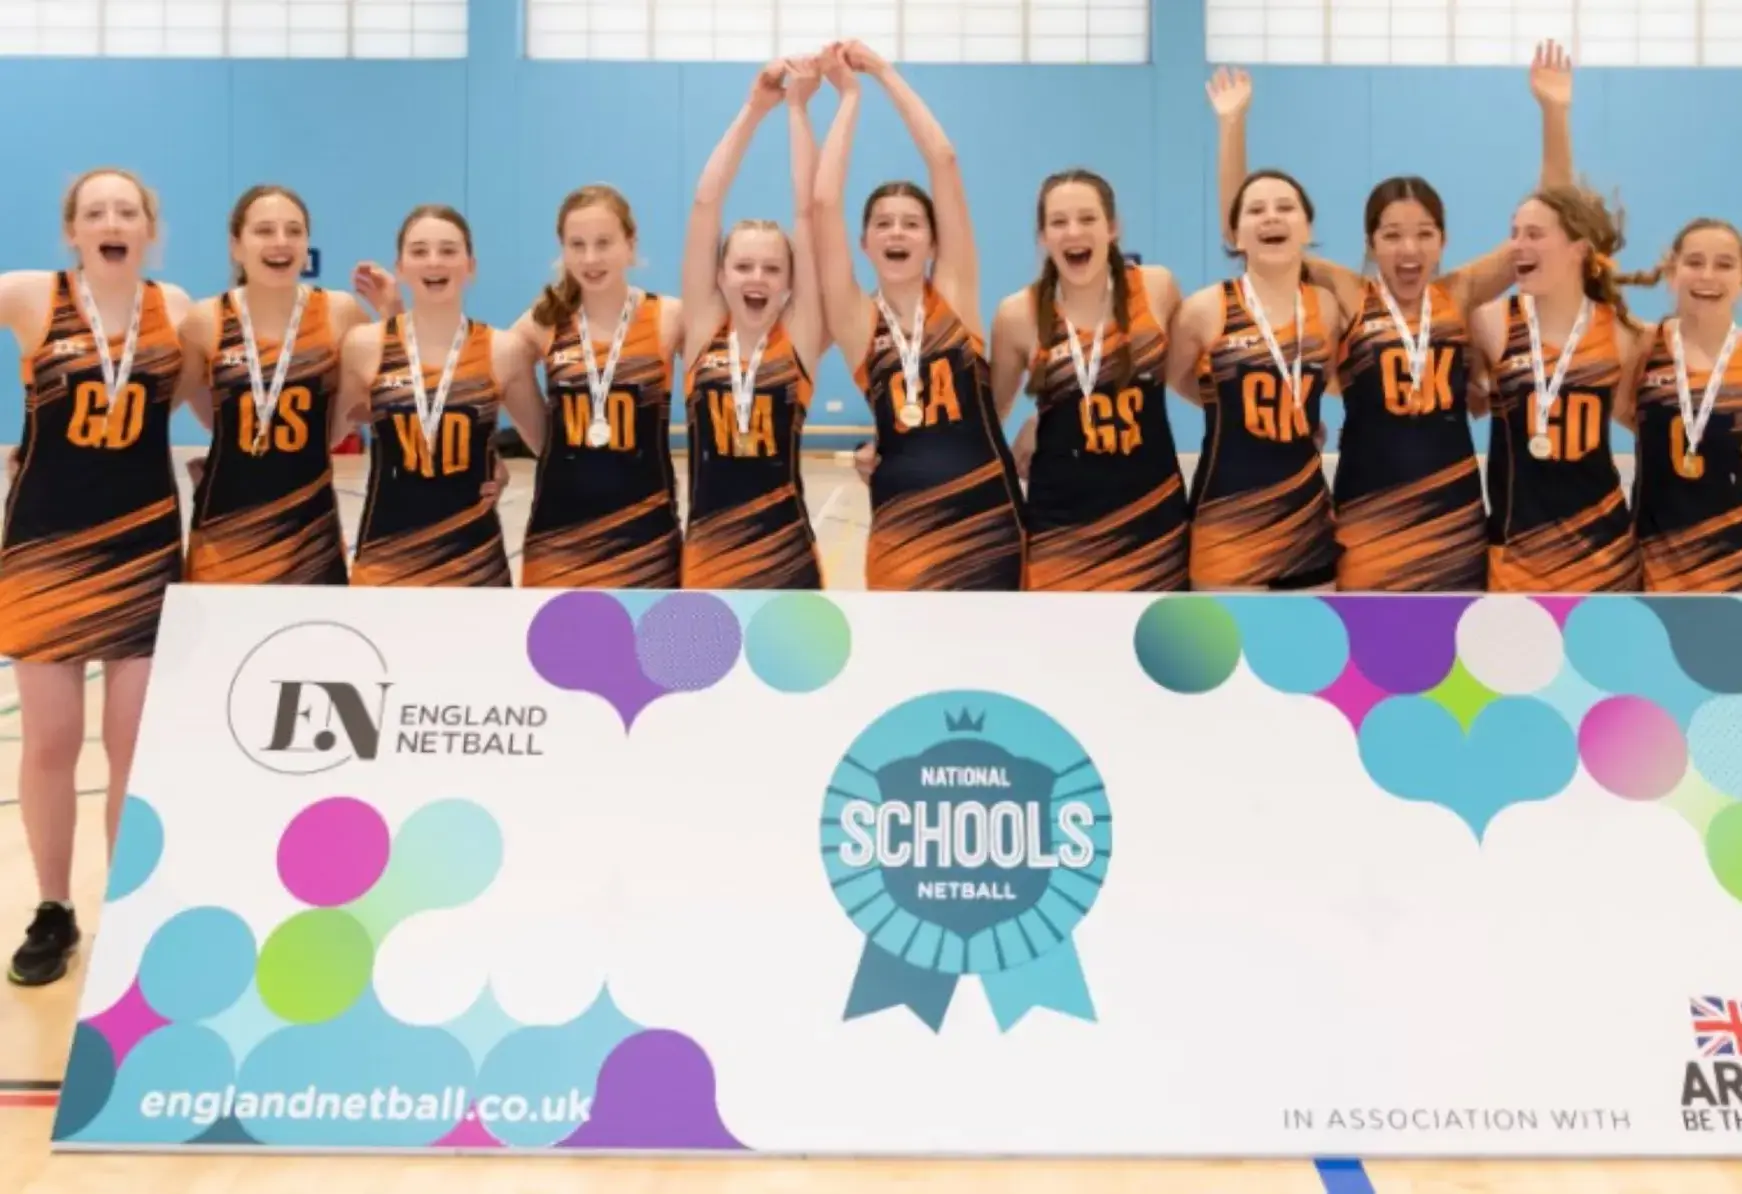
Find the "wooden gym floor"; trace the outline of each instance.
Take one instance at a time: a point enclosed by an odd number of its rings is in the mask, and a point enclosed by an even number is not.
[[[978,1191],[1001,1194],[1368,1194],[1742,1194],[1742,1163],[1507,1163],[1373,1162],[1361,1173],[1319,1171],[1311,1162],[817,1162],[742,1160],[708,1162],[569,1158],[502,1159],[58,1156],[47,1153],[53,1101],[74,1022],[82,965],[64,983],[28,992],[0,982],[0,1194],[103,1194],[118,1188],[137,1194],[193,1194],[237,1190],[261,1194],[441,1194],[502,1194],[549,1190],[622,1194],[846,1194],[897,1189],[915,1194]],[[19,727],[14,680],[0,664],[0,949],[10,953],[35,903],[35,889],[16,802]],[[866,493],[846,461],[821,454],[805,462],[807,488],[831,587],[861,588],[868,510]],[[78,772],[81,806],[74,894],[88,935],[96,927],[103,887],[101,797],[107,775],[97,735],[101,685],[92,683],[89,713],[91,732]],[[514,461],[512,485],[500,503],[512,550],[518,548],[530,500],[530,463]],[[342,458],[338,481],[348,534],[353,534],[361,505],[364,459]]]

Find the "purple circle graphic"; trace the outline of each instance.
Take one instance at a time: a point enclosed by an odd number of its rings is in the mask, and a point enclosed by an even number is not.
[[[647,1030],[624,1039],[605,1060],[597,1080],[591,1118],[560,1143],[558,1147],[588,1149],[738,1150],[745,1147],[723,1124],[717,1106],[713,1064],[702,1047],[686,1035],[668,1030]]]
[[[1433,689],[1447,676],[1456,657],[1456,628],[1463,613],[1474,597],[1411,596],[1394,598],[1365,596],[1354,599],[1325,598],[1341,617],[1349,633],[1351,658],[1362,675],[1387,694],[1417,694]]]
[[[606,593],[579,591],[557,595],[540,608],[527,631],[528,660],[541,678],[559,689],[597,694],[617,710],[627,729],[638,714],[665,691],[644,674],[637,656],[635,624],[625,607]]]
[[[311,907],[337,907],[359,898],[375,884],[387,866],[392,838],[384,819],[374,807],[353,797],[333,797],[310,806],[297,815],[283,832],[276,855],[280,880],[291,895]]]
[[[666,692],[697,691],[713,686],[726,676],[737,661],[743,640],[737,618],[723,601],[707,593],[678,593],[663,598],[644,613],[636,637],[638,661],[644,674]]]

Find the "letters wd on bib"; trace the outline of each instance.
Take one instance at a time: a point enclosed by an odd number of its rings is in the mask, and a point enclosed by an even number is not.
[[[241,588],[177,588],[168,603],[138,759],[55,1128],[59,1148],[1157,1155],[1742,1155],[1742,603],[1730,598],[752,594]]]

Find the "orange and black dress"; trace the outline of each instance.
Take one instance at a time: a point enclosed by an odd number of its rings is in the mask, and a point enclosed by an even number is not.
[[[1428,343],[1418,384],[1411,371],[1411,347],[1397,328],[1378,282],[1368,281],[1362,306],[1342,342],[1339,360],[1340,386],[1345,412],[1333,489],[1339,545],[1338,587],[1344,591],[1483,591],[1487,582],[1486,508],[1466,399],[1470,342],[1467,325],[1444,285],[1429,286]],[[1411,337],[1421,335],[1421,307],[1414,303],[1399,309]]]
[[[324,585],[348,583],[342,528],[334,490],[329,428],[339,383],[339,352],[330,324],[328,292],[317,288],[309,291],[283,386],[264,430],[258,424],[244,330],[231,293],[218,300],[218,331],[208,375],[213,405],[213,437],[205,468],[194,494],[186,577],[196,583]],[[276,340],[260,339],[257,346],[263,382],[273,379],[284,347]]]
[[[1198,365],[1199,388],[1206,422],[1202,453],[1192,481],[1191,587],[1201,590],[1242,588],[1297,589],[1325,586],[1335,580],[1337,553],[1330,497],[1315,436],[1331,349],[1315,289],[1302,283],[1303,329],[1292,320],[1273,332],[1283,359],[1293,365],[1299,339],[1303,393],[1294,395],[1292,381],[1277,364],[1235,279],[1223,283],[1224,331],[1204,353]]]
[[[1742,592],[1742,351],[1734,352],[1728,361],[1708,419],[1692,452],[1681,409],[1674,354],[1666,329],[1661,327],[1649,351],[1637,398],[1637,430],[1633,506],[1643,562],[1644,589],[1657,593]],[[1688,384],[1697,413],[1711,373],[1689,371]]]
[[[1610,422],[1622,368],[1614,307],[1596,302],[1545,422],[1538,424],[1529,328],[1518,296],[1508,301],[1505,349],[1494,380],[1493,425],[1488,461],[1490,589],[1501,593],[1637,592],[1641,577],[1640,558],[1633,523],[1611,448]],[[1544,344],[1542,364],[1550,377],[1558,368],[1559,350]],[[1528,447],[1537,436],[1546,439],[1546,458],[1538,458]]]
[[[672,372],[660,346],[661,298],[647,293],[635,307],[610,384],[605,412],[608,440],[597,445],[588,441],[593,412],[584,353],[593,353],[595,371],[607,368],[609,344],[581,344],[577,322],[571,319],[557,326],[544,360],[549,428],[539,462],[522,563],[522,584],[527,587],[676,589],[681,585],[681,535],[670,442]]]
[[[740,428],[734,395],[728,319],[689,369],[687,401],[691,458],[688,523],[682,550],[682,584],[686,589],[819,589],[823,587],[819,552],[805,503],[798,453],[814,387],[782,322],[774,324],[756,368],[746,428]],[[744,367],[755,361],[754,345],[741,345]]]
[[[395,315],[385,326],[381,362],[371,386],[371,458],[369,487],[362,516],[351,583],[364,586],[507,587],[513,583],[495,500],[480,493],[493,476],[500,391],[492,364],[493,328],[477,321],[469,324],[446,404],[431,440],[426,440],[416,405],[401,317]],[[424,386],[434,402],[443,363],[424,361]]]
[[[870,590],[921,591],[1017,591],[1023,587],[1026,550],[1020,482],[996,412],[984,346],[929,282],[921,300],[917,403],[909,403],[902,357],[881,310],[876,307],[870,345],[854,376],[874,415],[879,459],[870,483],[871,523],[867,546],[866,583]],[[900,418],[903,408],[914,410],[912,426]]]
[[[111,394],[90,322],[82,309],[71,274],[57,273],[43,344],[21,362],[25,417],[18,472],[8,493],[0,552],[0,655],[22,662],[69,662],[147,657],[153,654],[165,590],[182,577],[183,552],[178,488],[171,463],[169,426],[182,360],[179,338],[158,283],[143,283],[134,360],[119,393]],[[125,333],[106,336],[111,361],[123,360]]]
[[[1036,447],[1030,466],[1027,499],[1029,538],[1028,589],[1060,591],[1162,591],[1186,589],[1189,583],[1189,517],[1177,451],[1166,408],[1167,333],[1153,315],[1140,266],[1126,270],[1128,332],[1108,327],[1092,394],[1085,396],[1063,319],[1055,335],[1045,329],[1029,370],[1038,377]],[[1085,369],[1093,369],[1092,329],[1077,332]],[[1115,375],[1123,341],[1129,343],[1128,377]]]

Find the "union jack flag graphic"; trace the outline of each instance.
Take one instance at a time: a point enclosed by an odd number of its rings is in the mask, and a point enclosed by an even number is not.
[[[1690,1012],[1697,1048],[1701,1057],[1742,1057],[1742,1001],[1712,996],[1691,998]]]

